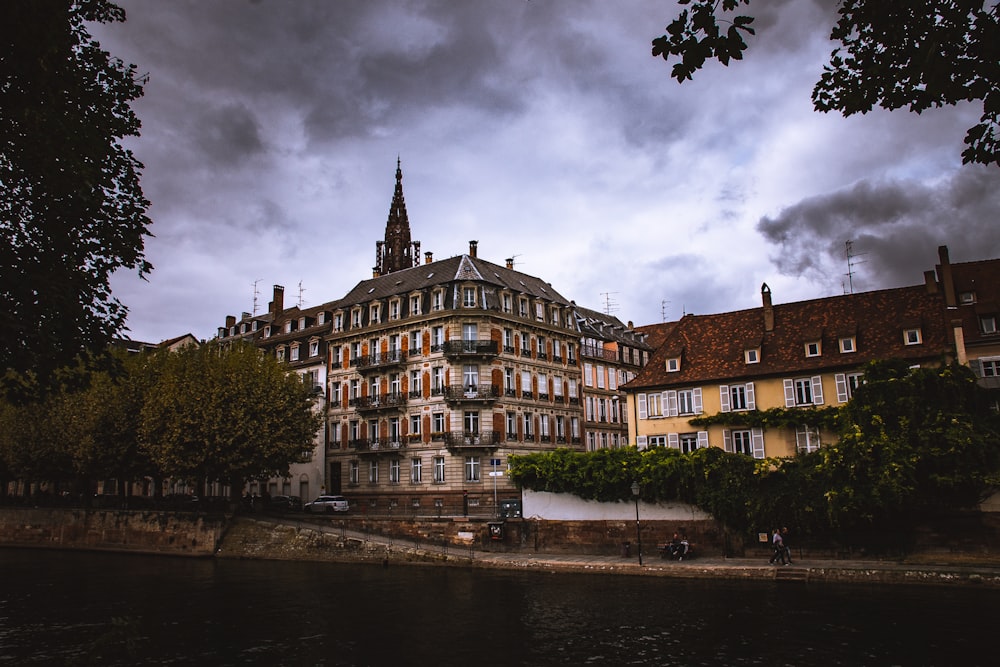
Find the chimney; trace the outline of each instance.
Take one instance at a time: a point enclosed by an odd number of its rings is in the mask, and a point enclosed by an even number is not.
[[[508,258],[505,260],[506,264],[506,268],[512,270],[513,270],[514,266],[514,258]]]
[[[277,315],[283,312],[283,296],[284,288],[280,285],[273,285],[273,299],[271,303],[271,312],[273,315]]]
[[[940,265],[939,266],[940,278],[945,299],[945,303],[948,308],[955,308],[957,304],[951,266],[949,256],[949,252],[947,246],[943,245],[938,247]]]
[[[772,332],[774,329],[774,316],[770,289],[766,283],[762,283],[761,291],[763,304],[763,311],[765,332]]]
[[[244,311],[241,318],[242,320],[246,320],[250,319],[251,315],[249,312]]]
[[[474,258],[477,257],[477,250],[478,240],[470,240],[469,243],[469,255]]]
[[[929,270],[924,272],[925,287],[928,294],[936,294],[938,291],[938,285],[935,276],[935,271]]]
[[[425,252],[425,264],[429,264],[433,261],[431,252]]]

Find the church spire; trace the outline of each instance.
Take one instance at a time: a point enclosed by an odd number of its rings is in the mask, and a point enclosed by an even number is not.
[[[419,263],[419,242],[411,242],[410,228],[402,188],[402,181],[401,160],[397,156],[396,183],[387,221],[384,241],[376,242],[376,258],[375,275],[383,275],[414,266]]]

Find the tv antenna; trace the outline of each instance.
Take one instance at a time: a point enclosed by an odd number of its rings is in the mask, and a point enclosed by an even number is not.
[[[300,309],[303,307],[304,301],[303,295],[306,290],[303,286],[301,279],[298,283],[298,301],[297,305]]]
[[[603,292],[601,295],[604,301],[604,313],[607,315],[611,315],[618,310],[618,303],[613,299],[613,295],[619,292]]]
[[[667,319],[666,313],[667,311],[667,305],[671,303],[669,300],[663,299],[661,302],[661,321],[666,323]]]
[[[256,316],[258,304],[258,299],[259,295],[258,284],[263,279],[258,279],[252,282],[253,289],[252,300],[252,315]]]
[[[845,252],[847,261],[848,271],[846,275],[848,279],[848,290],[845,292],[849,294],[854,294],[853,279],[854,272],[853,269],[856,264],[864,263],[867,260],[856,260],[857,256],[853,252],[853,241],[848,239],[845,243]],[[861,253],[861,255],[865,255],[868,253]]]
[[[513,269],[515,265],[515,259],[522,256],[522,254],[514,254],[507,258],[507,262],[510,266]]]

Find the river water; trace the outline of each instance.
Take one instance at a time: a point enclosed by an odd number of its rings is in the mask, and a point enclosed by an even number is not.
[[[0,664],[57,665],[463,665],[798,665],[963,665],[996,665],[996,622],[1000,591],[964,588],[838,585],[671,579],[667,578],[496,571],[447,567],[221,560],[39,550],[0,549]]]

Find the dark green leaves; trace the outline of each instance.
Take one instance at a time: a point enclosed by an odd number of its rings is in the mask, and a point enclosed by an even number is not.
[[[754,35],[754,30],[750,26],[754,18],[747,16],[735,16],[726,31],[722,33],[715,13],[718,7],[718,2],[696,1],[690,11],[685,9],[666,29],[666,34],[652,41],[652,54],[669,61],[672,56],[681,58],[674,66],[670,74],[680,82],[691,79],[694,72],[702,67],[708,59],[715,58],[725,66],[732,60],[741,60],[743,51],[748,48],[743,38],[744,34]],[[727,0],[722,3],[723,12],[732,12],[741,4],[749,4],[749,0]],[[681,5],[691,4],[691,0],[684,0]]]

